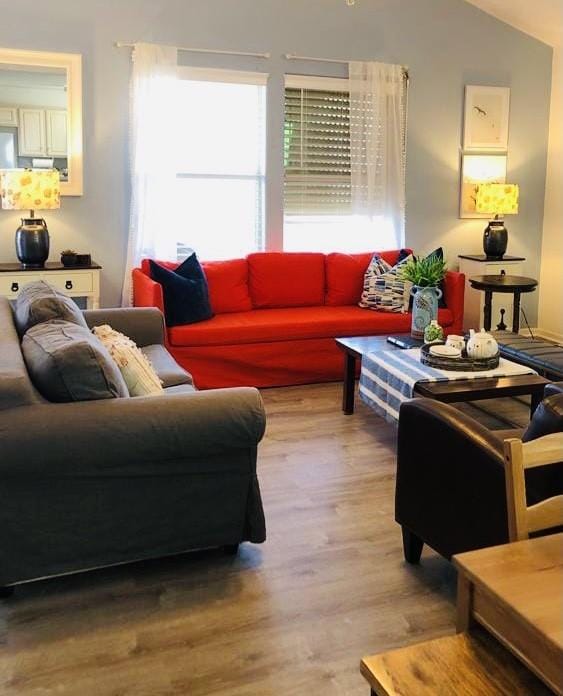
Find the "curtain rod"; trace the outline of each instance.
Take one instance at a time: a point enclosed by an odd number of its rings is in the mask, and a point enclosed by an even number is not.
[[[221,50],[187,47],[176,47],[178,51],[187,52],[193,52],[211,54],[229,55],[267,59],[271,57],[270,53],[264,53],[246,52],[227,50]],[[118,48],[126,47],[127,48],[133,48],[136,44],[129,42],[116,41],[114,45]]]
[[[289,53],[284,54],[284,58],[288,60],[295,60],[310,61],[328,63],[343,64],[347,64],[351,61],[347,60],[334,59],[305,56]],[[402,65],[402,69],[408,77],[408,67]]]

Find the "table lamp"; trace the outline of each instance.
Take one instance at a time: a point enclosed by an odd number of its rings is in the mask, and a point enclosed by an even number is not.
[[[41,170],[14,169],[0,171],[0,196],[3,210],[22,210],[29,209],[30,213],[29,218],[22,218],[21,225],[17,228],[15,240],[17,256],[24,268],[43,268],[49,254],[49,235],[45,219],[35,217],[35,210],[43,210],[56,209],[60,208],[60,193],[59,172],[53,169],[47,170]]]
[[[483,248],[488,260],[501,260],[506,251],[508,238],[508,233],[503,221],[499,216],[518,213],[518,207],[519,189],[518,185],[514,184],[482,183],[477,186],[475,212],[491,214],[495,216],[484,230],[483,243]]]

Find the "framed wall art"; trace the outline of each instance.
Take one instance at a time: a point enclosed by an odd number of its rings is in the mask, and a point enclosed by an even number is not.
[[[466,85],[465,90],[465,105],[463,146],[464,150],[490,150],[505,151],[508,147],[508,135],[510,96],[510,88],[501,87]]]

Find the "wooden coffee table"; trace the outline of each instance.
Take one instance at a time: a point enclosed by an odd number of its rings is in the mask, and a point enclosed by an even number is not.
[[[538,375],[518,375],[518,376],[435,382],[422,382],[415,384],[414,395],[430,398],[447,403],[463,402],[526,395],[531,395],[531,415],[542,400],[544,387],[551,382]],[[342,410],[347,416],[354,413],[355,379],[358,359],[367,353],[388,350],[402,350],[386,341],[387,336],[336,337],[336,344],[344,353],[344,364]]]

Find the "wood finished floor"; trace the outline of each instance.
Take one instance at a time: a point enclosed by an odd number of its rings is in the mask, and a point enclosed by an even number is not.
[[[268,540],[263,546],[244,545],[234,559],[213,550],[20,586],[12,599],[0,601],[0,695],[5,696],[173,696],[366,695],[369,691],[359,672],[359,660],[364,655],[454,632],[455,574],[449,563],[426,549],[420,567],[409,567],[403,562],[399,527],[393,521],[395,430],[360,404],[354,417],[341,415],[339,384],[264,390],[268,419],[267,435],[260,449],[259,472],[268,528]],[[505,413],[512,422],[525,424],[527,407],[513,399],[486,403],[491,414]],[[481,414],[480,418],[501,428],[495,417]]]

